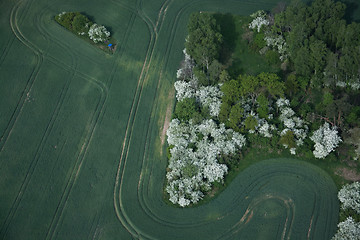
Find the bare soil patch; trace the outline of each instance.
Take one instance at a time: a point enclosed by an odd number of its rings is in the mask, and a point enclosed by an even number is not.
[[[343,177],[344,179],[352,181],[359,181],[360,179],[360,173],[359,173],[354,169],[352,169],[344,167],[340,167],[336,169],[335,174]]]
[[[165,142],[166,130],[168,129],[171,119],[172,112],[173,108],[172,100],[174,97],[174,91],[170,91],[167,101],[168,99],[168,103],[169,101],[167,108],[164,122],[161,135],[160,137],[161,141],[161,145],[163,145]]]

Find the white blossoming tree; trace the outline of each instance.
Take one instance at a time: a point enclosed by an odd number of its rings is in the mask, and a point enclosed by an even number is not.
[[[223,94],[220,90],[219,86],[218,85],[216,86],[201,86],[200,88],[196,93],[196,95],[203,107],[204,106],[209,107],[210,113],[211,116],[216,117],[219,115],[221,104],[221,98]]]
[[[213,182],[218,181],[222,181],[228,169],[225,164],[219,164],[217,159],[220,154],[234,154],[236,150],[242,148],[245,144],[245,139],[241,134],[237,133],[230,129],[226,129],[224,124],[217,125],[212,119],[203,120],[200,124],[193,124],[192,119],[187,123],[182,123],[177,119],[173,119],[167,131],[168,144],[172,146],[170,150],[171,155],[168,168],[170,169],[166,175],[168,183],[166,190],[170,196],[169,200],[175,204],[185,207],[191,203],[195,203],[202,199],[204,192],[210,190]]]
[[[352,217],[348,217],[345,221],[339,223],[338,226],[338,230],[334,237],[333,236],[332,240],[360,240],[360,223],[355,222],[353,218]]]
[[[191,58],[189,54],[187,54],[186,49],[183,50],[184,56],[184,60],[182,63],[181,68],[177,70],[177,79],[182,80],[191,80],[195,77],[193,73],[193,69],[195,65],[195,63],[193,59]]]
[[[98,25],[95,22],[90,28],[88,32],[89,38],[95,42],[95,43],[102,42],[106,41],[110,36],[110,32],[108,31],[107,30],[104,26]]]
[[[260,10],[250,15],[253,19],[253,21],[249,24],[249,28],[251,29],[255,29],[256,28],[259,33],[260,31],[262,26],[266,26],[269,25],[269,21],[265,18],[267,18],[267,16],[265,12],[266,11]]]
[[[329,123],[325,122],[318,130],[316,130],[310,138],[315,144],[315,149],[313,153],[316,158],[324,158],[337,147],[342,140],[341,139],[339,135],[338,137],[338,132],[336,126],[331,127],[330,129]]]
[[[280,140],[285,148],[289,148],[291,154],[296,155],[296,147],[302,145],[307,135],[308,127],[304,120],[296,116],[294,111],[290,107],[290,103],[288,99],[280,98],[275,102],[280,112],[279,120],[283,123],[284,127],[280,132],[281,139]]]
[[[349,208],[355,210],[359,215],[360,213],[360,182],[355,182],[353,183],[344,185],[338,193],[338,197],[340,201],[342,204],[341,208],[345,210]]]
[[[266,42],[267,46],[271,47],[276,50],[279,54],[280,56],[280,60],[283,61],[287,59],[289,55],[288,48],[288,47],[285,40],[283,36],[279,35],[275,35],[267,34],[264,39]]]

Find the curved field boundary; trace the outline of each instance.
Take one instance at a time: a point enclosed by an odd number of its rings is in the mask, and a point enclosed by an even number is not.
[[[72,80],[76,74],[85,80],[93,84],[97,88],[98,88],[102,96],[93,114],[90,125],[92,125],[84,137],[84,142],[76,160],[71,175],[68,180],[55,214],[50,226],[47,236],[50,236],[50,232],[54,233],[58,222],[65,206],[68,197],[80,171],[87,151],[98,122],[102,115],[107,96],[107,87],[100,81],[76,70],[76,59],[73,53],[59,40],[50,35],[43,26],[40,20],[42,15],[41,13],[36,19],[38,29],[47,41],[51,38],[57,44],[70,54],[72,61],[71,66],[63,63],[57,59],[49,56],[48,60],[68,72],[72,72],[72,77],[68,79],[62,91],[56,107],[39,146],[34,159],[31,164],[17,196],[1,230],[0,229],[1,235],[6,236],[7,229],[19,206],[23,195],[34,171],[44,148],[46,140],[50,133],[54,123],[58,115],[67,91]],[[39,60],[31,77],[29,92],[41,67],[44,57],[43,51],[38,48],[23,35],[17,23],[17,14],[23,1],[19,1],[12,10],[10,22],[11,27],[15,35],[21,42],[35,53]],[[10,136],[11,131],[19,115],[24,104],[24,103],[19,106],[20,110],[12,116],[16,116],[6,139]],[[4,141],[1,150],[2,150],[6,141]],[[113,78],[113,73],[110,77]]]
[[[0,138],[0,152],[2,152],[7,141],[7,140],[11,134],[13,128],[17,121],[18,117],[21,112],[26,101],[27,96],[30,92],[38,74],[40,70],[43,60],[43,54],[40,49],[39,49],[24,36],[20,30],[18,24],[18,19],[17,15],[18,15],[19,8],[23,1],[19,1],[13,8],[11,12],[10,18],[9,20],[11,29],[16,38],[19,40],[28,48],[33,52],[36,58],[36,63],[34,69],[31,74],[27,82],[22,94],[10,119],[5,130]]]
[[[151,205],[145,211],[145,205],[141,201],[142,196],[145,202],[146,197],[141,193],[141,189],[146,187],[142,184],[145,182],[147,183],[150,182],[151,172],[149,176],[149,171],[153,171],[148,168],[149,165],[145,165],[143,161],[142,171],[139,176],[139,182],[137,185],[139,202],[142,206],[142,211],[147,212],[146,215],[153,215],[154,219],[152,219],[156,222],[177,228],[182,227],[180,228],[185,228],[197,225],[198,226],[209,224],[206,220],[199,222],[195,225],[186,223],[183,225],[175,220],[170,222],[166,221],[160,216],[156,216],[156,212]],[[157,237],[146,234],[146,232],[142,231],[140,225],[136,226],[131,222],[133,233],[132,231],[134,237],[138,238],[153,239]],[[290,236],[291,228],[289,232],[285,231],[287,229],[284,229],[284,239],[286,236]],[[145,144],[145,149],[148,149],[149,139]],[[150,139],[148,136],[149,132],[152,132],[150,127],[147,132],[147,138]],[[150,189],[147,189],[143,192],[148,193]],[[125,170],[125,166],[124,166],[122,175],[123,176]],[[125,207],[123,204],[119,207],[123,208]],[[151,204],[155,202],[147,201]],[[156,109],[156,106],[153,106],[153,109]],[[127,158],[127,154],[125,160],[125,162]],[[120,183],[122,187],[123,183]],[[121,189],[119,193],[121,195]],[[228,211],[229,214],[232,211]],[[124,145],[123,149],[126,147]],[[222,218],[226,217],[224,215]],[[145,174],[146,176],[146,181],[145,178]],[[129,218],[129,216],[126,217]]]
[[[83,56],[68,43],[61,41],[57,33],[49,31],[44,20],[51,2],[46,4],[33,19],[37,29],[47,44],[41,48],[32,43],[18,26],[20,19],[26,17],[18,15],[19,10],[31,5],[32,1],[21,1],[15,5],[11,13],[11,25],[15,36],[38,57],[39,66],[32,75],[35,81],[43,61],[49,61],[70,75],[63,87],[34,157],[27,172],[23,183],[3,226],[1,226],[0,235],[5,238],[12,220],[21,207],[24,191],[30,191],[27,187],[36,168],[38,159],[45,153],[45,145],[54,126],[70,84],[75,78],[87,81],[99,91],[100,97],[89,114],[88,127],[82,134],[81,147],[72,163],[69,174],[64,181],[64,186],[59,192],[60,197],[57,203],[57,207],[46,232],[46,239],[58,238],[65,220],[69,221],[66,210],[71,206],[73,199],[72,194],[88,155],[96,131],[106,112],[110,110],[109,90],[113,85],[118,88],[114,80],[120,71],[119,60],[126,55],[126,48],[131,36],[137,26],[146,27],[149,38],[142,42],[145,50],[141,57],[140,74],[133,80],[135,92],[130,102],[128,117],[124,117],[126,125],[119,155],[112,196],[114,210],[117,218],[110,224],[118,223],[118,228],[137,239],[245,239],[254,224],[261,223],[259,208],[264,205],[269,206],[275,202],[275,210],[279,210],[284,218],[274,218],[273,225],[275,230],[271,233],[278,239],[322,239],[329,238],[336,227],[337,214],[328,210],[338,208],[334,184],[322,171],[311,165],[290,159],[268,160],[252,166],[241,173],[225,191],[210,203],[198,207],[183,209],[164,204],[162,197],[162,187],[166,159],[156,159],[155,141],[158,137],[158,119],[162,117],[162,100],[159,95],[164,91],[163,81],[172,82],[168,78],[178,61],[172,58],[175,49],[179,47],[179,36],[182,36],[186,16],[192,11],[203,9],[207,11],[226,11],[232,7],[231,11],[236,12],[235,7],[242,6],[247,9],[256,9],[259,5],[270,6],[272,2],[257,2],[229,0],[222,2],[211,0],[182,1],[176,0],[157,1],[159,8],[151,13],[152,19],[144,7],[142,0],[137,0],[134,4],[120,0],[111,0],[109,4],[126,9],[130,14],[122,39],[114,55],[110,56],[108,71],[105,78],[100,80],[78,69],[79,61],[83,57],[92,64],[97,64],[99,59],[88,59],[91,55]],[[94,239],[101,238],[104,221],[101,210],[110,204],[105,202],[103,207],[96,209],[87,236]],[[55,44],[57,48],[63,49],[70,58],[69,62],[49,52],[49,47]],[[138,124],[141,124],[143,140],[139,140]],[[8,138],[16,121],[7,130]],[[2,60],[6,58],[6,52],[2,52]],[[145,105],[150,110],[142,113]],[[22,116],[15,114],[14,119]],[[134,154],[135,147],[139,154]],[[254,235],[263,233],[255,231]],[[19,115],[22,108],[19,104]],[[63,145],[57,148],[62,151]]]
[[[175,217],[174,222],[164,221],[153,224],[156,229],[168,226],[179,234],[183,231],[189,228],[194,228],[201,232],[200,229],[205,228],[210,225],[217,229],[217,223],[224,222],[232,227],[224,232],[214,235],[212,239],[237,239],[239,234],[246,231],[246,226],[251,220],[250,213],[256,211],[256,206],[270,199],[279,199],[282,203],[287,212],[287,216],[281,232],[281,239],[291,239],[293,235],[297,238],[311,239],[312,237],[324,239],[331,236],[336,227],[337,215],[336,206],[337,208],[336,189],[329,177],[323,178],[318,181],[312,175],[317,175],[320,170],[310,165],[302,163],[292,159],[281,159],[264,161],[245,170],[239,177],[241,180],[234,183],[236,186],[231,186],[231,190],[227,190],[222,194],[225,196],[220,196],[221,200],[204,207],[203,211],[213,209],[220,201],[227,207],[215,218],[210,220],[203,216],[198,217],[197,222],[191,221],[187,223],[184,219],[181,221]],[[308,196],[303,196],[301,189],[307,189],[312,193]],[[285,183],[280,187],[285,189],[277,190],[279,183]],[[236,196],[232,196],[231,191],[235,190],[236,187]],[[199,212],[195,209],[189,209],[189,212]],[[162,206],[164,212],[168,211],[167,207]],[[296,183],[298,177],[301,178],[301,182]],[[312,230],[310,236],[308,232],[311,227]],[[295,225],[297,229],[296,233],[293,230]],[[303,229],[300,234],[299,225]],[[225,198],[231,196],[231,201]],[[197,239],[203,239],[200,234]],[[159,235],[150,238],[159,238]],[[179,213],[184,210],[178,209]],[[298,191],[292,188],[299,188]],[[335,209],[332,212],[328,209]],[[299,184],[293,186],[293,183]]]
[[[136,231],[134,228],[131,232],[135,237],[139,237],[139,233],[135,233]],[[138,186],[140,186],[140,185],[142,178],[142,171],[140,174],[139,182]],[[125,162],[126,162],[127,156],[129,149],[129,145],[128,148],[125,158]],[[148,134],[151,129],[149,127],[146,137],[147,139]],[[120,191],[121,193],[122,180],[120,183]],[[119,204],[121,208],[123,208],[121,203]],[[123,169],[122,177],[124,172],[125,167]],[[119,198],[121,202],[121,195]],[[191,6],[191,4],[188,4],[188,6]],[[177,16],[177,20],[179,15],[179,13]],[[124,150],[125,146],[125,144],[123,147]],[[129,224],[133,225],[132,223]],[[169,43],[168,47],[170,45]],[[115,182],[118,183],[118,182],[119,181]],[[160,12],[159,15],[160,17]],[[137,188],[140,189],[139,187]],[[173,34],[172,36],[174,36]],[[120,163],[119,165],[121,165]],[[174,30],[174,27],[173,28]],[[160,79],[159,80],[160,82]],[[141,204],[141,201],[140,202]],[[128,230],[129,232],[129,229]]]
[[[149,18],[141,11],[139,2],[135,5],[137,6],[136,13],[147,25],[151,36],[146,56],[141,73],[139,78],[134,100],[133,100],[131,109],[125,133],[118,171],[115,183],[114,192],[114,205],[117,216],[121,223],[126,228],[128,232],[134,236],[139,237],[137,230],[133,228],[133,224],[129,220],[123,208],[122,199],[120,193],[118,193],[118,183],[121,189],[123,174],[120,179],[120,172],[121,166],[125,166],[130,144],[131,136],[134,127],[135,115],[136,115],[143,88],[144,83],[147,79],[147,75],[152,59],[157,38],[157,27],[162,18],[163,14],[164,4],[160,11],[158,15],[158,20],[156,24],[153,24]],[[121,7],[126,7],[130,10],[135,11],[123,4],[117,2]],[[127,149],[126,154],[125,151],[126,147]]]
[[[182,8],[181,8],[176,16],[175,22],[172,28],[171,33],[170,41],[168,42],[167,49],[169,46],[173,42],[174,34],[174,29],[178,28],[177,27],[179,17],[184,10],[191,7],[196,3],[199,1],[192,2],[187,4]],[[141,172],[140,175],[138,187],[138,191],[139,201],[143,208],[143,210],[149,212],[149,214],[147,215],[151,216],[151,214],[153,218],[156,219],[156,217],[153,213],[152,215],[150,208],[146,206],[147,205],[143,203],[144,199],[141,201],[142,198],[140,193],[141,189],[140,187],[143,183],[143,172]],[[148,171],[149,168],[146,166],[147,167],[143,167],[144,171]],[[149,140],[147,141],[145,145],[148,145],[150,138],[146,135]],[[168,59],[168,57],[166,57],[165,64],[166,66]],[[151,126],[148,130],[147,134],[151,131]],[[158,219],[156,220],[161,222],[161,219]],[[149,147],[145,146],[145,150],[146,149]],[[145,158],[146,152],[144,155],[144,160]],[[165,56],[168,56],[168,54],[165,54]],[[149,119],[149,123],[151,120],[153,119]],[[157,106],[154,106],[154,110],[156,107]],[[168,49],[165,51],[168,52]],[[150,126],[152,125],[150,122]],[[160,82],[160,77],[159,80]],[[175,224],[177,223],[172,223]]]
[[[127,227],[128,231],[132,233],[134,237],[141,238],[147,238],[151,239],[155,237],[150,236],[139,229],[140,228],[136,226],[135,227],[133,222],[129,222],[127,223],[131,225],[131,229],[128,225]],[[146,211],[144,208],[144,204],[141,203],[141,198],[139,197],[143,194],[140,193],[141,189],[141,187],[144,176],[145,173],[148,172],[147,167],[143,167],[141,172],[139,176],[138,191],[138,195],[139,199],[138,200],[140,204],[141,204],[143,208],[142,210]],[[125,169],[126,160],[128,157],[128,149],[126,154],[124,166],[122,170],[122,176],[120,184],[120,190],[119,194],[121,194],[121,190],[123,182],[124,171]],[[180,223],[175,221],[171,223],[163,221],[159,218],[156,219],[159,221],[163,224],[170,224],[171,226],[175,226],[179,227]],[[203,221],[202,223],[198,221],[197,225],[200,225],[207,224],[207,221]],[[184,227],[195,226],[190,224],[185,224],[181,227]],[[124,205],[123,203],[119,203],[121,209],[124,209]],[[150,208],[148,208],[148,216],[150,211],[151,212]],[[125,148],[125,147],[125,143],[123,146],[123,153]],[[125,216],[129,219],[129,215]],[[148,129],[148,134],[150,130],[152,129]],[[127,148],[129,149],[129,148],[130,143]],[[148,143],[147,141],[146,146],[148,146],[147,143]],[[120,195],[120,200],[122,199]],[[156,216],[152,215],[154,216],[152,217],[158,217]],[[120,162],[120,166],[121,168],[121,164]],[[143,162],[143,166],[145,166],[144,164]],[[286,231],[283,232],[286,233]]]

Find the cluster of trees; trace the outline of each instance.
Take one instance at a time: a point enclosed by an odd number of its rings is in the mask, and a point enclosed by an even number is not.
[[[86,36],[90,39],[95,43],[108,41],[110,37],[110,33],[105,27],[92,22],[88,18],[88,17],[78,12],[63,12],[55,16],[55,20],[61,25],[67,29],[74,33],[82,36]]]
[[[283,12],[275,15],[274,23],[271,29],[274,34],[284,36],[289,47],[290,58],[294,65],[296,72],[304,76],[312,76],[312,80],[315,85],[339,85],[343,84],[352,86],[355,90],[360,88],[360,50],[358,47],[360,44],[360,24],[355,23],[347,24],[343,17],[345,13],[345,4],[331,0],[315,0],[308,6],[299,1],[291,5]]]
[[[254,18],[249,27],[263,33],[265,37],[265,42],[270,46],[278,50],[284,61],[288,57],[297,74],[302,76],[309,77],[314,85],[319,86],[325,84],[329,86],[350,86],[355,89],[360,89],[360,50],[358,47],[360,44],[360,24],[356,23],[347,24],[343,18],[345,13],[345,4],[331,0],[314,0],[311,5],[307,5],[302,1],[295,1],[282,12],[275,14],[267,14],[263,11],[259,11],[252,16]]]
[[[182,122],[175,118],[171,122],[167,132],[167,141],[170,146],[169,150],[170,155],[167,175],[167,183],[166,190],[169,195],[169,200],[173,203],[184,207],[192,203],[196,203],[201,200],[206,192],[210,191],[213,183],[223,181],[224,175],[228,172],[228,167],[224,164],[219,163],[218,158],[221,155],[230,155],[234,154],[245,145],[245,138],[240,134],[230,129],[226,129],[223,123],[219,125],[212,119],[206,119],[196,125],[192,120]]]
[[[271,52],[275,50],[286,68],[284,72],[285,96],[291,100],[291,106],[302,118],[311,122],[310,129],[315,130],[326,122],[330,125],[333,133],[340,134],[344,141],[339,147],[350,149],[348,156],[354,159],[359,159],[360,141],[354,139],[360,139],[360,103],[359,99],[360,79],[360,40],[360,23],[347,24],[343,18],[346,6],[342,3],[331,0],[315,0],[309,6],[301,1],[295,1],[287,7],[283,7],[279,13],[267,13],[263,11],[259,11],[252,15],[253,19],[248,26],[254,32],[253,44],[263,47],[262,52],[267,50]],[[314,152],[318,156],[326,156],[324,145],[316,144],[317,148]],[[334,146],[339,144],[334,137]]]
[[[344,185],[338,193],[338,197],[341,203],[341,207],[343,211],[341,217],[346,219],[338,224],[338,230],[332,240],[353,239],[360,239],[360,221],[359,223],[360,217],[360,182],[355,182],[353,183]]]
[[[249,142],[248,147],[265,144],[273,150],[285,147],[293,154],[324,159],[336,149],[346,144],[350,147],[347,155],[355,158],[360,155],[360,103],[356,82],[360,75],[356,75],[356,71],[360,72],[359,63],[355,72],[354,67],[340,65],[340,61],[358,62],[359,48],[350,54],[346,49],[355,47],[359,40],[354,34],[359,25],[355,24],[348,25],[342,19],[343,5],[329,0],[315,0],[310,6],[297,2],[277,14],[268,14],[263,11],[259,11],[252,15],[253,21],[247,26],[254,31],[256,44],[263,40],[264,51],[274,52],[287,66],[281,74],[268,73],[264,72],[256,76],[246,75],[230,76],[219,60],[223,38],[220,33],[220,27],[210,13],[193,13],[190,17],[184,53],[185,57],[177,74],[175,85],[177,102],[170,127],[167,133],[169,148],[169,163],[166,189],[173,203],[185,206],[198,201],[210,190],[213,183],[222,181],[228,170],[234,166],[234,162],[238,161],[237,155],[245,144],[245,139]],[[336,55],[337,78],[335,82],[329,81],[327,70],[333,61],[332,55]],[[334,32],[329,33],[337,23],[341,24],[347,37],[334,36]]]
[[[241,134],[225,127],[218,120],[223,93],[220,89],[219,81],[225,81],[228,77],[221,64],[218,60],[222,38],[219,27],[212,15],[208,13],[193,13],[190,17],[188,28],[189,35],[186,39],[184,54],[185,58],[180,68],[177,72],[177,80],[174,85],[175,86],[177,102],[171,123],[167,131],[169,166],[168,164],[166,191],[169,195],[170,201],[183,207],[196,203],[203,198],[206,193],[210,191],[215,182],[222,182],[229,168],[220,158],[232,158],[245,144],[245,137]]]
[[[221,73],[223,69],[222,65],[219,61],[219,56],[223,41],[223,37],[220,32],[220,27],[213,15],[205,12],[195,12],[190,15],[188,26],[188,35],[186,39],[185,46],[187,53],[193,60],[195,64],[194,73],[200,84],[205,86],[209,85],[213,85],[218,82],[219,82]]]

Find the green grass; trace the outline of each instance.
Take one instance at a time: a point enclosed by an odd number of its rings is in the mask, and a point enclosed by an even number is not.
[[[246,15],[260,9],[271,9],[278,1],[254,2],[230,1],[162,1],[158,0],[146,1],[114,0],[107,2],[82,0],[44,1],[1,1],[0,30],[2,35],[0,42],[0,172],[0,239],[201,239],[236,238],[240,236],[260,236],[264,233],[253,231],[257,223],[268,224],[260,215],[266,210],[281,226],[287,213],[282,202],[274,199],[264,202],[264,206],[254,213],[246,228],[237,224],[250,203],[263,196],[264,192],[253,190],[251,198],[243,199],[247,185],[259,185],[255,178],[248,178],[252,168],[245,174],[239,174],[219,196],[207,204],[193,209],[180,209],[166,205],[162,199],[163,184],[167,162],[165,148],[161,143],[162,128],[167,109],[173,105],[172,85],[181,59],[188,17],[192,11],[218,11]],[[57,24],[52,18],[61,11],[84,11],[105,26],[111,26],[111,31],[118,42],[116,51],[112,56],[88,44]],[[336,228],[334,211],[329,212],[329,217],[318,221],[317,226],[328,226],[328,231],[320,227],[313,234],[331,234]],[[325,194],[321,201],[334,202],[333,189],[325,176],[322,182],[312,184]],[[308,222],[311,209],[304,205],[298,205],[307,210],[294,221],[304,222],[298,236],[304,236],[303,230]],[[278,185],[279,179],[275,177],[270,186],[280,196],[282,188]],[[319,170],[304,166],[304,175],[308,179]],[[315,199],[311,194],[297,200]],[[326,210],[338,208],[324,203]],[[309,188],[302,186],[296,196]],[[282,194],[293,197],[291,191]],[[324,210],[315,208],[320,214]],[[291,236],[296,236],[297,232],[293,231]],[[287,175],[283,170],[280,176]]]
[[[271,72],[276,73],[280,72],[280,62],[277,64],[272,64],[267,61],[264,55],[260,55],[257,50],[250,48],[248,42],[243,37],[244,33],[249,31],[247,27],[251,20],[251,18],[247,16],[243,16],[228,14],[214,14],[221,28],[224,41],[224,48],[220,57],[220,59],[228,68],[229,74],[234,78],[241,74],[257,75],[263,72]]]

